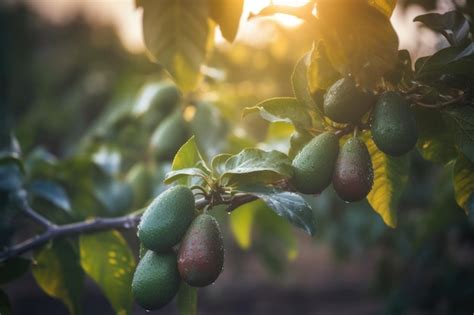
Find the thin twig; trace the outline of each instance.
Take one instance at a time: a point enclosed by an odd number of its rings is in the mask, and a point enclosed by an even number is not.
[[[91,233],[111,229],[129,229],[133,228],[139,223],[142,212],[130,214],[125,216],[113,218],[96,218],[80,222],[62,225],[55,225],[37,213],[31,208],[27,204],[22,206],[22,210],[38,223],[43,226],[47,227],[46,231],[39,235],[33,237],[22,242],[7,248],[0,253],[0,261],[21,255],[32,250],[36,249],[57,238],[71,236],[79,234]],[[246,203],[257,199],[256,197],[245,194],[240,194],[232,197],[230,201],[229,207],[231,211]],[[205,198],[197,199],[195,204],[197,209],[203,209],[211,202]],[[221,203],[228,203],[221,199]]]
[[[56,227],[56,225],[32,209],[29,204],[27,198],[27,194],[25,190],[19,190],[13,197],[13,201],[14,205],[20,209],[20,210],[34,221],[48,230]]]

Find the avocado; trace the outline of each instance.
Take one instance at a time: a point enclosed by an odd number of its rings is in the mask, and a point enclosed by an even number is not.
[[[171,160],[183,144],[187,141],[188,135],[188,127],[182,116],[181,110],[177,110],[165,119],[156,129],[151,137],[150,146],[152,151],[158,160]]]
[[[195,202],[193,193],[189,188],[180,185],[171,188],[160,194],[148,207],[142,216],[141,221],[138,227],[138,236],[140,240],[146,248],[159,252],[165,252],[180,242],[186,231],[193,219],[195,210]]]
[[[154,106],[162,113],[167,114],[171,112],[176,106],[180,100],[181,95],[179,91],[175,85],[171,83],[165,82],[167,83],[162,83],[161,87],[159,88],[152,101]]]
[[[370,191],[372,187],[374,178],[373,168],[370,154],[364,142],[357,138],[351,138],[343,145],[340,152],[337,160],[333,177],[333,187],[341,199],[348,202],[357,201],[364,199]]]
[[[399,156],[407,153],[415,146],[418,138],[417,124],[414,116],[410,109],[408,104],[404,98],[399,94],[395,92],[390,91],[382,94],[376,104],[373,115],[371,131],[374,142],[381,151],[392,156]]]
[[[313,136],[309,133],[305,131],[296,131],[291,135],[290,140],[290,147],[289,152],[288,154],[290,158],[293,158],[308,142],[312,140]]]
[[[176,255],[172,251],[160,254],[149,250],[144,255],[137,266],[132,281],[132,293],[137,303],[147,310],[153,310],[161,308],[170,302],[177,293],[180,283],[179,273],[177,267],[177,260]]]
[[[335,82],[327,91],[324,97],[324,111],[325,115],[335,122],[342,123],[358,122],[366,112],[371,108],[375,101],[373,94],[365,92],[358,88],[352,78],[345,77]]]
[[[319,193],[325,189],[330,184],[334,168],[335,162],[337,158],[339,150],[339,145],[338,138],[334,133],[326,132],[315,137],[308,143],[307,143],[294,159],[292,163],[294,171],[292,182],[296,189],[298,191],[305,194],[314,194]]]
[[[202,214],[195,218],[181,243],[178,254],[178,269],[182,279],[191,286],[198,287],[206,286],[212,284],[218,277],[222,271],[224,260],[224,253],[223,238],[218,223],[215,218],[208,214]]]

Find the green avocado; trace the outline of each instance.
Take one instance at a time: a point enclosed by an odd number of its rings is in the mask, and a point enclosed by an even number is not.
[[[299,151],[309,142],[312,140],[313,136],[309,133],[305,131],[296,131],[291,135],[290,140],[290,147],[288,155],[290,158],[294,158]]]
[[[181,95],[179,91],[175,85],[171,83],[165,82],[167,83],[163,83],[154,96],[152,101],[154,106],[161,112],[166,114],[171,112],[176,106],[180,100]]]
[[[146,248],[159,252],[165,252],[171,249],[175,245],[179,243],[193,219],[195,211],[195,202],[193,193],[189,188],[180,185],[171,188],[159,195],[148,207],[144,213],[138,228],[138,236],[140,240]]]
[[[348,202],[357,201],[364,199],[372,188],[374,177],[373,168],[370,154],[364,142],[357,138],[351,138],[343,145],[340,152],[337,160],[333,177],[333,187],[341,199]]]
[[[414,116],[410,109],[408,104],[402,96],[395,92],[390,91],[382,94],[376,104],[373,115],[371,131],[373,140],[378,148],[383,152],[392,156],[400,156],[410,151],[416,144],[418,137],[417,124]]]
[[[181,278],[190,285],[196,287],[202,287],[212,284],[218,277],[222,271],[224,260],[224,251],[223,238],[218,223],[215,218],[208,214],[202,214],[195,218],[181,243],[178,254],[178,268]]]
[[[182,116],[181,110],[177,110],[163,121],[156,129],[151,137],[150,146],[154,154],[158,160],[171,160],[180,148],[188,139],[188,127]]]
[[[180,283],[179,273],[177,267],[177,259],[175,253],[171,251],[166,253],[159,254],[149,250],[144,255],[137,266],[133,277],[132,286],[132,292],[135,299],[138,304],[147,310],[153,310],[161,308],[170,302],[177,293]]]
[[[352,78],[345,77],[335,82],[327,91],[324,98],[324,111],[325,115],[335,122],[342,123],[358,122],[366,112],[371,108],[375,101],[373,94],[365,92],[358,88]]]
[[[339,145],[338,138],[334,133],[326,132],[315,137],[308,143],[307,143],[294,159],[292,164],[294,171],[294,175],[292,180],[293,184],[298,191],[305,194],[314,194],[319,193],[325,189],[330,184],[334,168],[335,162],[337,158],[339,150]]]

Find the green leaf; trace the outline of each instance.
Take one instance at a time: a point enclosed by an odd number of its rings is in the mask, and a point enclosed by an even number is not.
[[[43,199],[49,202],[53,205],[67,212],[71,212],[71,207],[69,199],[66,192],[63,187],[56,183],[48,180],[36,180],[32,181],[29,187],[29,190],[33,195]]]
[[[197,290],[199,289],[190,286],[183,281],[180,286],[179,290],[177,294],[177,302],[179,313],[181,315],[197,315]]]
[[[106,174],[113,176],[117,175],[120,171],[122,159],[122,155],[118,148],[111,147],[103,145],[102,144],[92,156],[92,159],[95,164],[98,165],[101,170]]]
[[[397,205],[408,180],[409,166],[408,154],[397,158],[386,155],[378,149],[372,139],[368,139],[366,143],[370,153],[374,170],[374,186],[366,198],[372,207],[382,218],[385,224],[393,228],[397,227]]]
[[[196,141],[201,152],[203,152],[206,157],[210,157],[219,153],[226,143],[227,133],[228,129],[225,121],[216,106],[208,103],[201,102],[196,105],[196,111],[193,118],[190,123],[190,125],[192,132],[196,137]]]
[[[210,0],[210,16],[219,26],[222,34],[225,39],[230,42],[234,40],[238,30],[241,15],[242,15],[244,0]]]
[[[105,210],[105,215],[110,216],[117,216],[125,213],[132,208],[133,200],[133,190],[131,186],[127,182],[123,181],[119,181],[112,178],[107,177],[97,181],[96,186],[94,190],[94,195],[101,204]]]
[[[278,98],[272,98],[264,101],[252,107],[246,107],[243,111],[243,116],[257,112],[260,112],[261,117],[266,120],[272,122],[280,122],[280,121],[293,123],[297,128],[309,128],[312,124],[311,117],[305,108],[301,106],[296,98],[284,97],[280,97]]]
[[[221,177],[221,181],[225,184],[232,185],[241,185],[249,182],[256,183],[271,183],[278,180],[291,177],[293,173],[291,162],[285,154],[277,151],[264,151],[253,148],[248,148],[229,158],[225,163]]]
[[[8,297],[3,290],[0,290],[0,315],[8,315],[12,314],[12,310],[10,302]]]
[[[18,278],[26,273],[30,270],[31,260],[20,257],[14,257],[0,263],[0,284],[5,284],[9,282]]]
[[[293,71],[291,78],[292,86],[294,94],[296,98],[301,104],[309,109],[316,110],[317,107],[310,93],[308,79],[308,65],[310,62],[310,53],[306,53],[297,63]]]
[[[262,200],[265,204],[277,214],[285,218],[297,227],[303,229],[310,235],[314,235],[316,228],[315,221],[311,207],[305,200],[303,197],[296,193],[284,191],[280,191],[270,187],[262,186],[250,186],[246,187],[239,187],[239,191],[255,196]]]
[[[451,11],[443,14],[433,13],[426,14],[418,16],[414,19],[414,22],[421,22],[434,31],[441,33],[448,41],[452,46],[457,46],[465,41],[469,37],[470,26],[468,21],[460,11]]]
[[[0,191],[12,191],[17,190],[21,188],[23,183],[22,175],[20,169],[17,164],[11,163],[7,163],[9,164],[0,165]]]
[[[461,208],[463,208],[467,215],[472,215],[474,212],[474,163],[468,160],[464,155],[460,154],[454,166],[453,179],[454,183],[455,197],[458,204]]]
[[[251,202],[243,205],[231,213],[230,218],[230,225],[231,231],[238,245],[243,249],[248,249],[251,244],[252,228],[257,209],[257,202]]]
[[[200,153],[196,143],[195,136],[192,136],[178,151],[175,156],[172,165],[172,171],[176,171],[184,169],[195,168],[201,169],[204,173],[208,174],[211,172],[206,164],[203,159]],[[203,181],[193,181],[193,179],[188,177],[182,177],[177,180],[178,184],[189,185],[196,184]]]
[[[197,177],[203,179],[207,178],[208,174],[203,171],[202,169],[194,167],[195,168],[191,168],[181,169],[176,171],[172,171],[167,174],[164,181],[165,184],[170,184],[176,181],[181,181],[186,178],[186,180],[190,177]]]
[[[78,253],[72,242],[65,240],[59,240],[53,242],[51,246],[44,247],[39,252],[35,253],[34,259],[36,263],[33,266],[32,273],[38,285],[50,296],[60,299],[67,307],[71,314],[81,314],[83,305],[84,273],[80,265]]]
[[[200,79],[200,68],[205,59],[209,44],[213,41],[213,33],[211,29],[211,25],[208,20],[209,14],[209,9],[207,1],[184,0],[142,0],[141,4],[143,8],[143,31],[145,44],[153,60],[163,65],[184,92],[188,92],[194,89],[197,85]]]
[[[233,156],[230,154],[220,154],[215,156],[214,156],[211,162],[211,168],[214,176],[220,176],[225,170],[225,164],[228,159]]]
[[[310,54],[309,61],[309,66],[306,73],[309,86],[309,90],[313,93],[320,90],[326,90],[342,76],[334,69],[334,68],[330,62],[326,50],[325,46],[323,41],[319,41],[316,46],[314,44]]]
[[[364,1],[344,0],[333,1],[329,0],[320,0],[317,4],[317,28],[325,44],[327,55],[333,67],[341,74],[345,76],[351,74],[358,83],[365,88],[370,88],[386,73],[394,68],[398,59],[398,37],[392,25],[388,16]]]
[[[440,50],[431,56],[418,59],[415,64],[415,68],[416,78],[420,79],[439,76],[443,74],[464,74],[473,77],[474,63],[474,43],[470,43],[463,46],[449,47]]]
[[[102,290],[117,314],[121,315],[130,314],[133,300],[130,289],[134,270],[136,264],[133,254],[124,238],[118,231],[112,230],[88,235],[81,235],[79,238],[81,266],[86,272],[97,284]]]
[[[454,133],[454,138],[455,142],[460,150],[472,161],[474,161],[474,109],[470,106],[460,106],[452,109],[443,111],[444,117],[447,122],[451,126]]]
[[[422,108],[416,107],[414,112],[416,116],[416,119],[419,132],[417,146],[419,151],[423,157],[425,159],[433,162],[446,164],[448,163],[457,157],[457,150],[454,141],[454,136],[449,127],[444,120],[440,112]]]

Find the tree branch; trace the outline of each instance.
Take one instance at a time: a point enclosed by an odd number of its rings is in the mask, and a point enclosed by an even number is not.
[[[23,211],[40,225],[47,227],[45,232],[5,249],[4,251],[0,252],[0,262],[10,258],[21,255],[32,250],[36,249],[57,238],[71,236],[79,234],[91,233],[111,229],[129,229],[133,228],[139,223],[142,213],[135,213],[120,217],[112,218],[96,218],[80,222],[62,225],[55,225],[37,213],[29,207],[25,200],[21,200],[26,204],[19,204]],[[257,199],[256,197],[246,194],[238,194],[230,199],[227,211],[231,211],[246,203]],[[200,210],[210,203],[210,200],[202,198],[195,201],[195,206]]]

